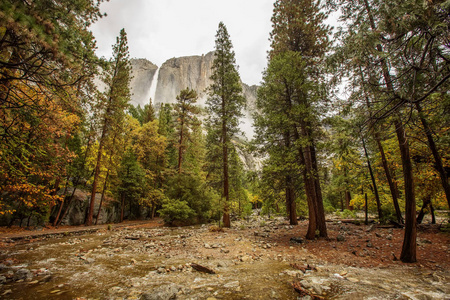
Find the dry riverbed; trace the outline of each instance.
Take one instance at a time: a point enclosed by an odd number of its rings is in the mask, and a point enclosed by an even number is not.
[[[4,234],[0,251],[0,299],[276,299],[311,299],[319,296],[328,299],[450,299],[450,239],[448,234],[436,232],[418,232],[418,264],[404,264],[395,260],[401,250],[402,229],[380,228],[373,226],[346,224],[337,220],[328,224],[330,238],[326,240],[306,241],[300,238],[306,233],[307,221],[297,226],[289,226],[282,217],[269,220],[254,216],[253,220],[233,222],[233,228],[220,232],[211,232],[209,226],[174,228],[163,227],[155,221],[122,227],[99,227],[98,231],[82,233],[69,232],[26,239],[18,239]],[[197,271],[191,264],[198,264],[214,272],[213,274]],[[292,282],[311,295],[302,296],[294,290]]]

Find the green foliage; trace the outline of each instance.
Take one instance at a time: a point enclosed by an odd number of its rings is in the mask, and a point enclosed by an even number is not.
[[[216,187],[222,186],[222,195],[224,199],[224,226],[229,227],[230,225],[229,211],[230,207],[230,192],[229,173],[228,169],[230,164],[228,152],[233,149],[232,140],[235,134],[239,132],[239,118],[243,115],[242,110],[246,104],[246,100],[242,93],[242,88],[240,79],[236,64],[234,50],[226,27],[221,21],[216,35],[214,60],[212,66],[212,74],[210,78],[213,82],[208,89],[207,110],[209,116],[207,120],[208,135],[207,136],[207,151],[208,171],[213,174],[211,180]]]
[[[167,179],[165,195],[169,198],[168,202],[180,203],[181,202],[185,203],[193,212],[189,215],[192,220],[184,220],[193,223],[206,221],[210,216],[211,204],[217,196],[213,190],[197,175],[189,173],[182,173],[178,174],[174,174]]]
[[[339,216],[342,218],[354,218],[352,219],[356,218],[356,215],[355,211],[352,211],[348,209],[344,209],[342,212],[338,212]]]
[[[200,112],[199,108],[194,105],[197,101],[197,92],[188,88],[181,91],[179,95],[176,98],[177,101],[174,106],[174,117],[176,121],[175,146],[178,150],[178,162],[177,169],[179,173],[182,171],[183,158],[184,153],[189,146],[191,139],[192,132],[195,128],[200,126],[200,122],[197,118],[197,116]]]
[[[129,106],[128,110],[129,114],[139,121],[139,122],[141,126],[144,124],[155,120],[155,114],[154,109],[151,103],[149,104],[145,104],[143,108],[138,104],[138,106],[136,107],[132,105]]]
[[[137,203],[141,197],[144,191],[144,185],[145,173],[138,161],[135,154],[129,150],[124,155],[121,162],[118,172],[118,177],[120,182],[117,188],[117,193],[120,195],[121,199],[125,199],[129,202],[133,202]]]
[[[159,210],[159,213],[166,223],[174,225],[186,225],[191,223],[193,218],[195,217],[195,213],[193,209],[189,207],[188,203],[186,201],[176,200],[169,200],[168,202],[163,204],[162,209]]]

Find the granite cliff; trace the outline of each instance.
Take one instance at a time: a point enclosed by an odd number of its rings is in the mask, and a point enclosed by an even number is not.
[[[143,106],[149,103],[150,99],[150,87],[156,73],[158,66],[145,59],[131,59],[132,73],[132,77],[130,85],[132,94],[131,99],[131,103],[136,106],[139,105]]]
[[[206,90],[212,82],[210,79],[211,73],[211,69],[214,58],[214,52],[210,52],[200,56],[189,56],[169,59],[160,66],[159,70],[157,66],[145,59],[134,59],[131,61],[133,78],[131,83],[132,99],[132,104],[142,106],[149,103],[150,97],[157,112],[161,105],[167,103],[175,103],[176,97],[182,89],[189,88],[196,90],[199,96],[198,105],[205,108],[207,96]],[[249,86],[243,83],[243,92],[248,101],[241,127],[248,139],[253,137],[251,112],[255,110],[256,93],[257,85]]]

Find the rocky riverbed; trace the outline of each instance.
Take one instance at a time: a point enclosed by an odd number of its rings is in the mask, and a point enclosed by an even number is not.
[[[326,299],[450,299],[449,243],[448,236],[439,237],[447,244],[437,244],[429,235],[420,237],[426,247],[439,248],[440,261],[430,259],[414,264],[404,264],[384,256],[384,248],[399,247],[397,239],[401,234],[401,229],[379,229],[368,226],[344,225],[338,221],[329,224],[331,239],[307,242],[298,237],[306,225],[289,226],[282,217],[269,220],[255,220],[234,222],[233,228],[223,231],[213,231],[210,226],[174,228],[144,225],[104,229],[94,233],[75,234],[70,233],[24,242],[5,239],[6,244],[0,249],[0,299],[275,299],[310,299],[322,297]],[[192,264],[203,266],[209,273],[196,270]],[[307,293],[298,294],[293,287],[293,283]]]

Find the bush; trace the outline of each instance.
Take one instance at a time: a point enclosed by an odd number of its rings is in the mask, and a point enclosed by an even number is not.
[[[169,206],[167,206],[161,210],[166,217],[168,212],[172,211],[177,214],[179,220],[180,212],[188,213],[190,219],[191,218],[201,222],[207,220],[210,216],[211,204],[216,194],[206,184],[200,177],[194,174],[184,173],[180,174],[176,174],[170,178],[168,181],[165,195],[171,200],[167,201],[171,203],[171,207],[177,204],[183,203],[186,207],[178,209],[178,211],[172,208],[169,211]],[[189,210],[185,208],[189,208]]]
[[[356,218],[356,214],[355,212],[348,209],[343,209],[345,210],[338,214],[340,214],[340,217],[345,218]]]
[[[186,201],[174,200],[168,200],[159,211],[161,216],[165,222],[171,225],[187,225],[195,222],[194,218],[196,214],[194,210],[190,208]]]

